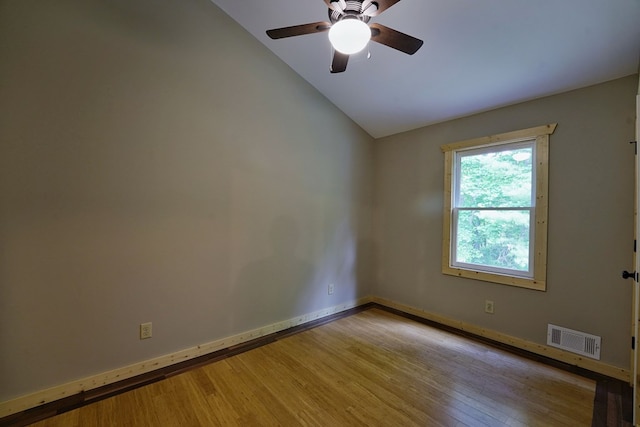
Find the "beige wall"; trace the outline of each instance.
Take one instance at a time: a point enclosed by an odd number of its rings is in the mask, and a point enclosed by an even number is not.
[[[378,140],[375,145],[377,262],[375,294],[405,304],[538,343],[545,343],[547,322],[602,336],[602,362],[629,369],[631,282],[620,279],[621,270],[632,268],[633,228],[633,147],[628,143],[634,139],[635,95],[638,76],[631,76],[607,83],[428,127]],[[550,141],[550,163],[548,292],[542,292],[441,275],[441,254],[443,187],[443,155],[439,148],[443,144],[556,122],[558,126]],[[484,299],[495,301],[495,315],[484,314]]]
[[[314,311],[369,295],[367,249],[371,247],[372,139],[208,0],[24,1],[0,0],[0,401]],[[153,321],[154,338],[138,340],[138,324]],[[327,296],[328,283],[336,283],[335,295]]]

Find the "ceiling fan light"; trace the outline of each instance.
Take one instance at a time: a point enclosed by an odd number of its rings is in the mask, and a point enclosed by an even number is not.
[[[329,39],[334,49],[341,53],[349,55],[354,54],[365,48],[371,37],[371,31],[368,25],[358,19],[355,18],[351,19],[343,19],[332,26],[329,31]]]

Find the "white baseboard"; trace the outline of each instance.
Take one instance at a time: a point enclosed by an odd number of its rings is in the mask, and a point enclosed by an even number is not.
[[[477,326],[428,312],[420,309],[379,297],[372,297],[373,302],[383,306],[399,310],[405,313],[414,315],[428,320],[495,341],[566,363],[627,382],[630,382],[631,374],[629,370],[604,363],[600,361],[584,357],[545,345],[536,343],[488,329]]]
[[[222,339],[207,343],[155,358],[53,387],[0,403],[0,418],[80,393],[127,379],[224,349],[264,336],[329,316],[371,302],[371,297],[366,297],[351,302],[342,304],[238,334]]]

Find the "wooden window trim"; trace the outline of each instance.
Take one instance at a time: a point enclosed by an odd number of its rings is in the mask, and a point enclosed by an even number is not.
[[[444,274],[536,290],[546,291],[547,249],[548,188],[548,163],[549,137],[555,130],[557,123],[536,127],[442,145],[441,149],[444,154],[444,195],[442,257],[442,270]],[[461,150],[499,145],[533,139],[536,141],[536,188],[534,260],[534,272],[533,279],[459,268],[451,267],[452,198],[453,194],[452,181],[454,153]]]

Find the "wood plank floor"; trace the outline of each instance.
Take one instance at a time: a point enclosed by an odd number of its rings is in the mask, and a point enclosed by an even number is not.
[[[233,426],[269,425],[350,426],[591,426],[596,385],[594,380],[512,354],[497,348],[443,331],[379,309],[373,308],[276,341],[251,350],[38,422],[35,426]]]

